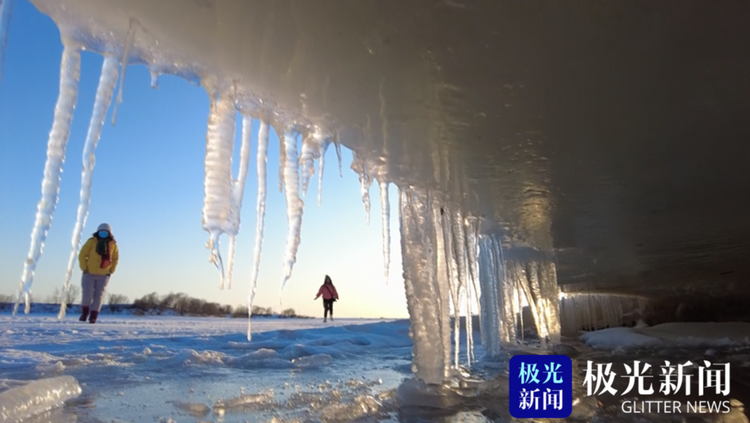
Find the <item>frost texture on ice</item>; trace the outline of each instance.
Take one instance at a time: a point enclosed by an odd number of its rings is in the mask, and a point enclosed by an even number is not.
[[[287,211],[288,231],[283,263],[284,267],[281,288],[282,291],[291,276],[301,238],[300,237],[304,204],[299,194],[299,174],[298,161],[297,140],[294,134],[288,132],[283,134],[283,143],[285,154],[284,181],[284,188],[286,200]]]
[[[225,274],[219,247],[219,241],[221,234],[231,232],[231,205],[233,196],[231,167],[234,143],[236,110],[230,90],[223,88],[216,99],[211,102],[211,110],[209,115],[206,144],[203,220],[203,229],[209,233],[209,240],[206,246],[211,252],[209,260],[220,270],[220,288],[224,288]],[[208,94],[215,94],[210,89]]]
[[[58,319],[64,319],[67,307],[66,301],[70,286],[70,281],[78,252],[80,248],[82,232],[85,226],[89,210],[93,171],[96,159],[95,154],[96,147],[100,138],[107,111],[111,103],[114,89],[117,79],[118,72],[117,68],[118,64],[114,56],[104,56],[101,73],[83,152],[83,165],[76,223],[73,232],[71,244],[72,248],[65,276],[63,294]]]
[[[70,126],[78,95],[78,84],[80,72],[80,52],[79,47],[70,43],[63,39],[64,47],[61,64],[60,75],[60,90],[55,108],[53,125],[49,135],[47,150],[47,156],[42,184],[42,198],[38,204],[35,222],[31,236],[31,246],[25,263],[20,285],[13,310],[15,316],[22,297],[25,302],[25,314],[30,312],[30,294],[36,266],[41,256],[58,200],[60,181],[70,130]]]
[[[256,291],[262,246],[264,228],[266,200],[267,180],[267,153],[269,133],[269,126],[267,122],[261,120],[258,135],[257,160],[257,180],[258,186],[257,190],[256,219],[256,231],[254,249],[254,259],[251,277],[251,288],[248,295],[248,317],[247,340],[251,341],[251,320],[252,308]]]
[[[3,422],[20,422],[64,404],[64,402],[78,397],[82,391],[76,379],[71,376],[62,376],[53,378],[36,380],[23,386],[10,389],[0,393],[0,416]]]
[[[3,74],[5,53],[7,46],[9,29],[12,13],[14,0],[0,0],[0,82],[1,84]]]

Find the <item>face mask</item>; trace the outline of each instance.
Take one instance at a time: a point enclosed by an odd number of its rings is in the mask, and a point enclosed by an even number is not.
[[[104,230],[100,231],[98,233],[99,238],[108,238],[109,236],[109,232]]]

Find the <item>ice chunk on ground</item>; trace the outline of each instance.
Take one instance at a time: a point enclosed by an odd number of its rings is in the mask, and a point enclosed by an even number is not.
[[[4,422],[19,422],[62,405],[66,401],[78,397],[81,393],[81,388],[76,379],[71,376],[61,376],[53,378],[37,380],[21,387],[12,388],[0,394],[0,415]]]
[[[202,403],[195,403],[176,401],[170,402],[178,409],[199,418],[208,415],[211,410],[210,407]]]
[[[214,410],[229,410],[266,404],[273,399],[273,392],[263,392],[265,393],[253,394],[246,394],[230,399],[217,401],[214,405]]]
[[[330,355],[326,354],[318,354],[296,358],[292,360],[295,367],[300,368],[306,368],[319,367],[326,366],[332,363],[333,359]]]

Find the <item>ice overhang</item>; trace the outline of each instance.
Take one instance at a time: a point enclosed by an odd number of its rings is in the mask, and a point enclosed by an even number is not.
[[[665,295],[713,292],[750,292],[750,274],[744,265],[750,251],[750,171],[750,49],[749,2],[716,3],[705,1],[581,1],[577,2],[474,0],[347,1],[149,0],[32,0],[41,11],[51,16],[66,34],[96,51],[122,52],[129,30],[135,33],[130,59],[147,63],[155,73],[173,73],[195,81],[230,80],[249,111],[283,125],[323,126],[365,159],[366,167],[398,184],[431,187],[446,194],[451,202],[482,218],[484,228],[505,233],[507,242],[557,254],[559,282],[569,289]]]

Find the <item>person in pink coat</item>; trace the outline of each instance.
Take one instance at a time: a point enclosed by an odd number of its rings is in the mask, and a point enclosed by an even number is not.
[[[333,321],[333,302],[338,300],[338,294],[334,286],[330,277],[326,274],[324,281],[319,290],[315,298],[316,301],[321,295],[323,297],[324,313],[324,322],[326,322],[329,312],[330,314],[331,321]]]

